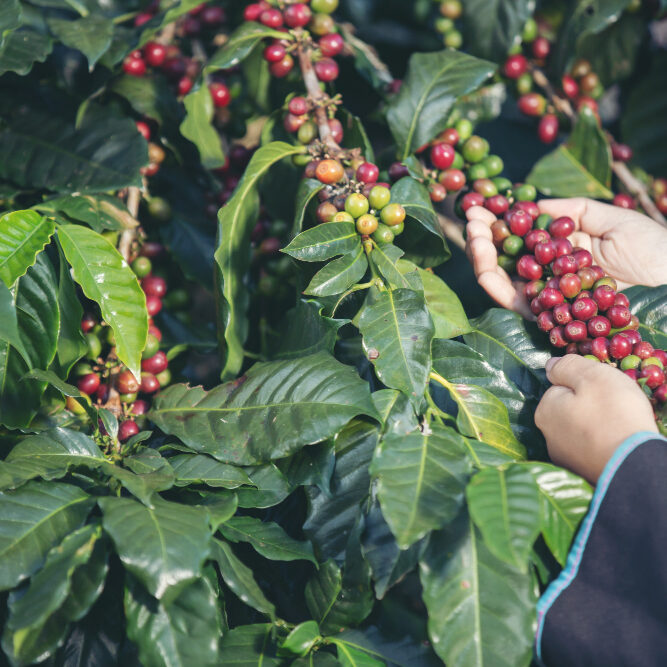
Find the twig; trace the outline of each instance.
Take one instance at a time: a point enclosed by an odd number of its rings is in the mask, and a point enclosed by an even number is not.
[[[136,227],[130,229],[126,229],[122,232],[118,247],[119,252],[128,263],[130,262],[131,252],[131,246],[136,234]],[[131,216],[136,219],[138,215],[138,211],[141,197],[141,191],[137,186],[128,187],[128,192],[126,205]]]
[[[533,79],[537,85],[541,87],[546,93],[550,101],[556,109],[573,121],[576,115],[569,100],[559,96],[544,73],[538,68],[534,66],[530,66]]]
[[[643,183],[635,177],[625,163],[617,161],[612,162],[612,169],[617,177],[629,192],[637,197],[642,207],[647,214],[657,222],[667,227],[667,219],[662,215],[649,195]]]
[[[175,35],[176,27],[176,23],[177,22],[173,21],[166,26],[159,34],[155,39],[155,41],[165,46],[170,44],[173,40]]]

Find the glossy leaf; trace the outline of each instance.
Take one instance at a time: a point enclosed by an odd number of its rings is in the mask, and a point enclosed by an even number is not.
[[[495,72],[495,67],[492,63],[484,61],[455,50],[447,50],[433,53],[416,53],[411,56],[408,67],[408,72],[398,94],[388,103],[387,120],[397,145],[399,158],[404,159],[433,138],[446,127],[448,112],[458,97],[474,90]]]
[[[138,646],[140,663],[148,667],[188,667],[192,665],[211,667],[220,664],[219,639],[222,633],[222,621],[219,607],[213,587],[206,577],[201,577],[185,587],[171,603],[157,602],[143,590],[138,582],[131,580],[125,590],[124,602],[128,637]]]
[[[370,470],[372,475],[377,478],[377,492],[384,516],[396,537],[399,547],[405,549],[432,530],[441,528],[456,517],[463,503],[465,487],[472,468],[464,439],[451,428],[433,425],[431,434],[414,433],[406,436],[389,434],[382,439],[375,453]]]
[[[167,82],[163,79],[158,77],[137,77],[129,75],[123,75],[115,79],[110,86],[110,90],[124,98],[139,114],[149,117],[164,127],[166,132],[170,133],[172,129],[179,125],[183,115],[183,109],[179,104]]]
[[[522,570],[526,570],[528,559],[534,543],[540,531],[540,498],[538,486],[529,470],[520,466],[512,466],[505,468],[487,468],[477,473],[471,480],[466,489],[469,513],[483,536],[485,544],[496,557]]]
[[[224,635],[221,642],[221,652],[227,664],[247,667],[280,667],[284,666],[284,659],[276,657],[276,648],[272,638],[272,624],[254,624],[236,627]]]
[[[214,256],[218,267],[219,332],[225,343],[223,370],[223,379],[235,376],[240,369],[243,361],[243,346],[247,333],[245,310],[247,306],[247,291],[243,280],[250,263],[250,237],[259,209],[257,186],[260,179],[275,163],[287,157],[303,152],[303,147],[297,147],[281,142],[274,142],[260,148],[255,152],[233,196],[218,214],[218,246]]]
[[[183,136],[193,142],[198,150],[202,165],[208,169],[214,169],[225,164],[225,157],[223,153],[219,135],[213,125],[214,106],[211,94],[207,86],[203,86],[187,95],[183,100],[186,112],[186,116],[180,126],[180,130]]]
[[[75,486],[56,482],[30,481],[17,490],[0,492],[0,562],[4,563],[0,570],[0,590],[8,590],[36,572],[42,565],[49,550],[63,538],[82,524],[95,501],[87,493]]]
[[[3,345],[6,344],[18,351],[21,356],[24,360],[28,360],[28,354],[25,350],[20,335],[18,325],[17,311],[14,301],[14,291],[9,289],[4,283],[0,282],[0,340]]]
[[[211,556],[217,563],[224,581],[241,601],[273,619],[275,615],[275,607],[265,596],[255,580],[252,571],[241,562],[234,554],[231,548],[226,542],[214,539],[211,544]]]
[[[333,639],[337,649],[337,655],[339,662],[342,667],[385,667],[385,663],[379,660],[362,650],[343,641]]]
[[[556,150],[548,154],[534,165],[526,180],[547,196],[568,197],[586,197],[610,199],[614,196],[610,189],[611,181],[611,154],[608,141],[592,111],[585,107],[579,113],[577,121],[568,142],[559,146]]]
[[[0,279],[5,283],[7,287],[11,287],[18,278],[25,274],[28,268],[34,264],[37,255],[48,243],[55,230],[55,225],[52,219],[40,216],[36,211],[24,210],[4,214],[0,219]]]
[[[158,395],[149,416],[165,432],[178,437],[194,451],[210,454],[221,461],[241,465],[250,465],[284,457],[307,445],[316,443],[333,435],[353,417],[360,414],[376,416],[367,385],[357,375],[354,369],[345,366],[323,352],[297,359],[256,364],[240,379],[205,392],[201,387],[189,388],[184,385],[173,385]]]
[[[18,117],[12,124],[0,131],[0,177],[11,181],[23,187],[58,191],[62,194],[76,192],[97,192],[141,184],[139,169],[147,163],[147,152],[146,143],[136,129],[134,121],[101,115],[78,129],[58,116],[33,112]]]
[[[469,518],[464,514],[448,530],[433,534],[420,564],[424,603],[428,612],[428,632],[435,651],[449,667],[526,667],[531,663],[536,596],[530,576],[499,560],[489,551]]]
[[[339,255],[344,255],[358,250],[361,246],[360,236],[356,230],[355,224],[351,222],[333,222],[318,225],[300,234],[286,247],[281,251],[297,259],[312,262],[323,261]]]
[[[114,24],[110,19],[94,14],[90,14],[74,21],[52,18],[47,21],[49,28],[54,36],[61,41],[64,45],[82,52],[87,58],[91,71],[99,59],[111,46]]]
[[[418,429],[419,423],[412,406],[405,395],[395,390],[384,389],[373,393],[373,400],[377,408],[381,415],[385,433],[392,433],[405,435]]]
[[[280,646],[281,653],[299,656],[306,655],[320,638],[319,627],[314,621],[306,621],[296,626],[283,641]]]
[[[48,36],[27,28],[20,29],[8,32],[0,44],[0,75],[10,72],[14,72],[19,75],[25,75],[29,73],[36,62],[44,62],[51,52],[53,47],[53,42]]]
[[[304,219],[309,205],[314,199],[317,194],[323,189],[324,185],[319,180],[311,178],[303,178],[300,183],[297,191],[295,205],[295,216],[292,224],[292,228],[290,240],[302,231]]]
[[[592,495],[592,489],[586,481],[564,469],[545,463],[522,463],[532,474],[539,488],[541,509],[541,531],[548,547],[558,562],[564,567],[566,563],[568,554],[579,525],[588,511]]]
[[[167,603],[175,598],[185,585],[198,577],[209,550],[210,531],[205,513],[199,509],[155,498],[153,508],[127,498],[104,497],[97,500],[103,512],[103,527],[113,540],[118,554],[124,566],[141,581],[151,594]]]
[[[240,468],[223,463],[204,455],[198,455],[180,454],[168,460],[175,473],[176,477],[175,486],[187,486],[193,484],[205,484],[212,487],[219,487],[233,489],[245,484],[251,484],[251,480],[245,472]]]
[[[369,294],[359,322],[359,329],[363,337],[364,348],[369,359],[373,362],[377,376],[386,386],[400,390],[407,395],[416,408],[422,400],[431,364],[430,349],[434,331],[434,327],[422,295],[411,290],[403,289],[381,292],[374,289]]]
[[[281,39],[284,35],[276,30],[267,27],[258,23],[247,21],[233,32],[223,47],[211,57],[207,65],[207,70],[222,69],[228,69],[237,65],[248,56],[255,47],[264,39],[270,38],[275,39]]]
[[[448,287],[446,283],[433,273],[420,269],[419,273],[424,289],[424,295],[428,309],[435,327],[434,338],[439,339],[453,338],[470,332],[472,329],[462,305],[456,293]]]
[[[400,248],[391,244],[382,243],[375,246],[369,256],[371,262],[381,276],[389,286],[396,288],[411,288],[412,285],[409,279],[398,268],[397,263],[404,253]]]
[[[249,467],[244,470],[249,476],[253,485],[252,487],[242,487],[236,490],[239,507],[250,508],[267,508],[278,504],[287,498],[291,490],[288,480],[278,467],[272,463]]]
[[[7,31],[20,27],[23,16],[22,18],[22,10],[19,0],[7,0],[0,8],[0,35]]]
[[[232,518],[219,528],[222,534],[230,542],[248,542],[263,556],[271,560],[287,561],[300,560],[308,560],[317,564],[313,554],[312,545],[308,542],[301,542],[292,538],[276,523],[267,522],[248,516],[240,516]]]
[[[639,286],[631,287],[624,291],[630,301],[630,311],[639,318],[640,322],[639,330],[643,339],[647,340],[660,349],[667,349],[667,286],[662,286],[651,288]]]
[[[326,264],[312,279],[304,293],[315,296],[331,296],[340,294],[362,279],[368,268],[368,262],[363,248],[360,244],[355,252],[347,254]]]
[[[112,244],[105,238],[89,229],[76,225],[58,225],[58,239],[65,255],[73,270],[73,277],[81,287],[85,295],[99,305],[103,318],[113,330],[118,358],[127,365],[136,377],[140,377],[140,363],[141,353],[145,345],[148,329],[145,294],[140,287],[135,274]]]

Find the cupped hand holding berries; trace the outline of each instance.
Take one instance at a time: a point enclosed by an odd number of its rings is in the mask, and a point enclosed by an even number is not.
[[[546,367],[547,376],[553,386],[547,390],[539,404],[535,416],[536,424],[544,434],[551,460],[555,463],[571,470],[595,484],[607,463],[624,440],[635,433],[645,431],[658,433],[651,406],[641,388],[629,377],[612,366],[596,362],[577,355],[569,354],[561,358],[555,358],[548,361]]]

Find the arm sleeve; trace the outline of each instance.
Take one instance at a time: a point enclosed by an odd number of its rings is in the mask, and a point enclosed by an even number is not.
[[[667,664],[667,439],[650,432],[636,433],[621,445],[605,468],[598,482],[589,511],[580,528],[569,554],[565,569],[550,585],[538,603],[538,628],[536,638],[537,663],[547,667],[621,666],[654,667]]]

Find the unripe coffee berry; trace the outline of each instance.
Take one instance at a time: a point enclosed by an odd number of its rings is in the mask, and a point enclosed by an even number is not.
[[[455,152],[454,148],[449,144],[443,142],[435,145],[431,150],[430,155],[431,161],[436,168],[443,170],[449,168],[452,164],[454,160]]]
[[[592,287],[595,281],[595,273],[590,267],[586,267],[578,270],[577,273],[581,281],[582,289],[588,290]]]
[[[512,234],[503,242],[503,251],[508,255],[515,256],[519,254],[522,250],[524,246],[523,239],[519,236]]]
[[[606,285],[610,287],[615,291],[617,290],[617,281],[609,276],[604,276],[596,281],[595,286],[596,288],[600,286]]]
[[[632,350],[632,345],[628,338],[620,334],[616,334],[611,338],[609,354],[615,359],[620,360],[631,354]]]
[[[474,135],[465,141],[462,150],[463,157],[467,162],[474,163],[478,163],[485,157],[488,151],[488,146],[484,139],[476,135]]]
[[[372,236],[373,240],[379,243],[392,243],[394,239],[394,234],[392,229],[380,222],[377,229]]]
[[[493,181],[487,178],[482,179],[478,179],[474,181],[473,186],[474,191],[478,192],[486,198],[492,197],[497,195],[497,189]]]
[[[600,311],[605,311],[614,305],[616,293],[614,289],[607,285],[602,285],[595,288],[593,292],[593,298],[597,304]]]
[[[635,369],[639,367],[641,363],[641,359],[637,356],[632,353],[621,360],[620,365],[621,370]]]
[[[394,203],[386,206],[382,209],[380,214],[382,222],[388,226],[392,227],[403,223],[406,217],[406,211],[400,204]]]
[[[554,317],[551,311],[546,310],[540,313],[537,317],[537,325],[540,330],[548,334],[556,325]]]
[[[441,184],[436,182],[429,185],[429,195],[431,200],[435,203],[442,202],[446,198],[447,194],[446,188]]]
[[[571,305],[568,303],[563,303],[554,307],[552,311],[554,321],[559,325],[564,326],[573,320],[571,309]]]
[[[377,230],[378,226],[378,221],[376,217],[372,215],[367,213],[359,217],[356,222],[356,228],[359,233],[363,235],[371,235]]]
[[[641,361],[640,367],[643,369],[644,368],[651,365],[655,365],[663,369],[664,367],[661,360],[656,357],[651,356]]]
[[[587,298],[583,298],[579,299],[576,299],[572,305],[572,313],[574,318],[582,321],[586,321],[597,315],[598,311],[597,305],[593,299]]]
[[[566,298],[575,298],[581,290],[582,287],[580,278],[575,273],[567,273],[562,275],[559,282],[559,288]]]
[[[388,187],[376,185],[371,190],[368,197],[370,207],[376,210],[382,209],[389,204],[391,197],[391,193]]]
[[[497,246],[503,243],[503,241],[511,235],[509,228],[505,222],[501,220],[496,220],[491,226],[491,230],[493,241]]]
[[[557,238],[565,238],[571,235],[575,230],[575,222],[570,217],[562,216],[552,221],[548,230],[552,237]]]

